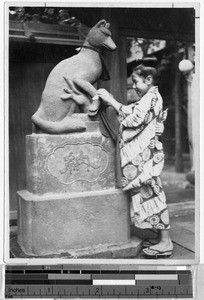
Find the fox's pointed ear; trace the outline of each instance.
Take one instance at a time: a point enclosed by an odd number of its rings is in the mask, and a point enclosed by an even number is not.
[[[107,23],[106,20],[103,19],[101,20],[94,26],[99,28],[102,27],[103,25],[103,28],[106,24]]]

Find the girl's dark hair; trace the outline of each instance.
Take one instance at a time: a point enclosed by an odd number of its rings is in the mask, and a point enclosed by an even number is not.
[[[133,73],[134,73],[145,78],[149,75],[151,75],[153,79],[153,83],[154,85],[157,81],[158,73],[156,68],[148,66],[143,66],[145,65],[141,64],[140,65],[136,67],[133,69]]]

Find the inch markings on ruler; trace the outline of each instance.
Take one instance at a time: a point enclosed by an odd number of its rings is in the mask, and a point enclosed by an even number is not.
[[[27,296],[35,296],[35,298],[42,298],[45,296],[51,296],[55,297],[60,296],[72,296],[79,297],[94,296],[99,298],[103,296],[114,295],[119,298],[123,296],[123,297],[134,296],[134,297],[146,295],[152,296],[157,295],[159,298],[162,294],[163,298],[170,296],[173,298],[180,298],[177,296],[182,296],[182,298],[192,298],[192,289],[187,286],[153,286],[148,284],[141,286],[123,286],[117,285],[113,286],[107,285],[100,286],[72,285],[61,285],[55,286],[33,285],[18,287],[11,287],[13,288],[6,287],[6,293],[5,298],[15,298],[13,297],[22,298],[27,298]]]
[[[176,298],[193,298],[192,277],[192,272],[190,268],[181,268],[175,269],[174,267],[165,269],[165,268],[158,269],[147,267],[142,269],[135,267],[135,271],[132,267],[129,273],[127,268],[107,268],[97,269],[92,267],[84,269],[70,268],[62,266],[60,267],[38,266],[30,268],[22,266],[7,266],[5,276],[5,298],[42,298],[53,297],[64,298],[68,297],[91,298],[144,298],[145,296],[148,298]]]

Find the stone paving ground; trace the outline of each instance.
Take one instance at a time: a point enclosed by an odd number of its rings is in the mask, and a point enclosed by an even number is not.
[[[199,218],[198,214],[198,210],[195,209],[196,205],[199,206],[199,199],[195,199],[195,191],[194,187],[190,186],[186,179],[187,167],[184,173],[176,173],[174,166],[170,165],[170,166],[167,165],[164,169],[162,176],[163,186],[166,196],[169,209],[171,226],[171,237],[174,243],[174,255],[172,259],[195,259],[195,250],[199,249],[198,240],[195,244],[195,219],[197,222]]]

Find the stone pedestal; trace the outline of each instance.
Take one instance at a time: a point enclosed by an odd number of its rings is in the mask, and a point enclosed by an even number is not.
[[[129,200],[123,192],[115,188],[115,146],[111,139],[106,138],[101,135],[98,122],[90,122],[87,119],[87,131],[82,133],[77,133],[60,135],[38,134],[31,134],[26,137],[27,169],[27,190],[18,192],[19,197],[18,210],[18,242],[22,249],[26,254],[39,256],[55,254],[66,252],[73,249],[78,249],[100,245],[111,245],[119,243],[127,243],[130,238],[129,209]]]
[[[92,247],[99,244],[110,244],[124,242],[129,239],[129,228],[128,203],[121,192],[114,190],[105,190],[107,191],[84,192],[68,194],[54,194],[39,196],[34,195],[26,191],[19,192],[19,215],[20,219],[18,241],[25,253],[37,255],[43,255],[66,252],[72,249],[78,249],[88,247]]]

